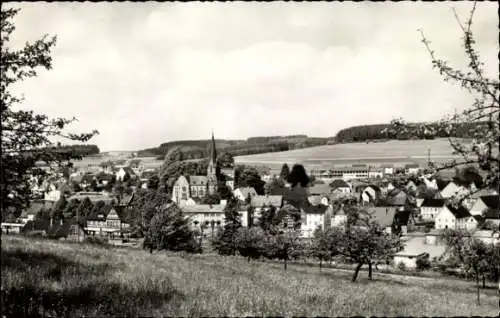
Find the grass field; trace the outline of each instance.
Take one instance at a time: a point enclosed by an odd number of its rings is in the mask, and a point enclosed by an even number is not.
[[[370,143],[355,143],[331,145],[300,149],[282,152],[260,154],[245,156],[240,156],[235,158],[236,163],[259,164],[276,164],[280,167],[285,162],[289,164],[300,163],[307,165],[329,165],[336,164],[340,165],[356,163],[378,164],[389,163],[399,164],[410,163],[426,163],[428,156],[428,149],[430,149],[431,160],[438,161],[447,160],[452,158],[452,149],[447,139],[437,139],[433,140],[411,140],[403,141],[393,140],[384,142]]]
[[[375,274],[373,282],[368,280],[363,272],[357,283],[350,283],[352,272],[304,267],[292,265],[284,272],[282,265],[253,261],[249,263],[243,258],[211,255],[184,256],[167,253],[152,254],[139,250],[82,245],[9,236],[2,236],[2,297],[4,313],[7,317],[39,316],[44,315],[75,317],[80,316],[309,316],[474,316],[493,316],[498,314],[498,295],[495,289],[483,289],[481,306],[475,304],[475,291],[473,283],[444,279],[432,279]]]

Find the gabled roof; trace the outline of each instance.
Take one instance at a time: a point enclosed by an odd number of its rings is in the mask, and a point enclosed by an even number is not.
[[[182,211],[185,213],[224,213],[224,210],[225,206],[219,204],[217,205],[200,204],[196,205],[185,205],[181,206]]]
[[[277,207],[281,207],[282,203],[283,196],[279,195],[256,195],[251,198],[250,206],[255,207],[261,207],[265,205],[268,206],[273,205],[271,206]]]
[[[487,208],[483,215],[485,219],[500,219],[500,210],[498,209]]]
[[[301,209],[304,213],[309,214],[324,214],[329,208],[329,206],[321,205],[315,205],[307,204],[309,205],[304,205]]]
[[[488,208],[493,209],[499,209],[499,195],[491,195],[489,196],[483,196],[479,198],[485,203],[485,204]]]
[[[330,184],[330,187],[334,189],[341,188],[350,188],[349,186],[344,180],[340,179],[335,179],[337,180],[333,180]]]
[[[437,182],[439,192],[440,191],[441,191],[448,186],[449,182],[450,183],[452,182],[446,181],[444,182]]]
[[[308,196],[308,202],[313,205],[317,205],[321,204],[321,198],[322,200],[323,196],[318,195],[314,195],[312,196]]]
[[[190,186],[205,185],[208,183],[208,177],[206,176],[190,176],[189,178],[189,182]]]
[[[447,207],[454,216],[458,219],[467,217],[471,216],[471,215],[468,210],[464,207],[462,206],[458,206],[460,207],[456,208],[451,205],[447,205]]]
[[[239,190],[242,195],[246,198],[249,194],[252,195],[256,195],[256,192],[254,188],[252,187],[243,187],[235,189],[235,191]]]
[[[332,189],[329,185],[325,184],[315,184],[307,189],[310,195],[325,195],[330,194]]]
[[[368,185],[368,187],[367,185],[363,191],[367,188],[370,187],[376,191],[377,192],[381,192],[380,188],[378,186],[374,185]]]
[[[441,207],[445,206],[445,201],[444,199],[440,199],[428,198],[424,200],[421,206],[422,207]]]
[[[392,195],[387,197],[387,200],[388,204],[395,206],[402,206],[406,204],[407,198],[407,194],[402,191],[401,191],[394,195]]]
[[[396,210],[395,208],[387,207],[374,207],[368,209],[372,217],[376,219],[381,226],[385,227],[390,226],[393,224],[395,215],[396,214]]]

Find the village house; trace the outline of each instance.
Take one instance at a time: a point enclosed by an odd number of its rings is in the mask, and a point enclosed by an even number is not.
[[[361,200],[362,204],[367,204],[371,203],[372,204],[376,204],[380,198],[381,192],[379,187],[374,185],[370,185],[366,187],[362,190],[361,196]]]
[[[122,220],[118,214],[116,209],[113,207],[106,217],[104,214],[100,214],[95,217],[87,218],[87,226],[84,228],[85,232],[92,236],[103,236],[112,239],[120,238],[122,235],[122,231],[130,227],[130,225]]]
[[[438,244],[435,236],[434,235],[433,240],[429,240],[430,236],[419,234],[421,235],[404,236],[401,238],[404,246],[403,250],[395,254],[393,261],[397,267],[400,263],[403,263],[407,269],[414,269],[417,267],[417,263],[416,263],[419,258],[427,258],[430,260],[436,259],[440,259],[444,255],[446,251],[446,246],[442,244]]]
[[[254,223],[262,216],[262,212],[272,207],[276,208],[277,213],[283,205],[283,196],[277,195],[256,195],[251,198],[250,206],[254,209]]]
[[[435,221],[436,216],[445,208],[445,200],[443,199],[425,199],[422,204],[420,208],[420,215],[423,221]]]
[[[336,179],[331,182],[330,185],[332,192],[338,192],[344,194],[349,194],[353,191],[351,191],[351,187],[345,181],[341,179]]]
[[[315,206],[318,205],[322,205],[326,206],[329,205],[330,199],[327,195],[311,195],[313,196],[308,196],[308,201],[311,205]]]
[[[384,176],[387,175],[393,175],[395,171],[394,170],[394,166],[391,164],[384,164],[386,165],[381,165],[381,168]]]
[[[369,168],[368,174],[368,178],[379,179],[383,178],[384,175],[383,170],[384,169],[376,168]]]
[[[500,231],[484,230],[476,230],[472,235],[472,237],[477,239],[485,243],[486,244],[495,244],[495,245],[500,243]]]
[[[306,205],[301,208],[301,236],[304,238],[311,238],[314,236],[314,232],[318,229],[324,230],[329,227],[328,220],[332,220],[333,212],[332,206],[318,205]]]
[[[499,208],[499,196],[497,195],[491,195],[487,196],[481,196],[475,200],[475,201],[470,210],[471,215],[481,215],[489,209],[494,209],[498,210]]]
[[[309,195],[328,195],[332,192],[332,188],[327,184],[321,183],[317,183],[307,188],[307,191]]]
[[[20,234],[24,228],[26,224],[22,223],[7,222],[3,222],[2,221],[1,226],[2,233],[9,234]]]
[[[234,197],[243,202],[249,198],[250,196],[250,199],[255,196],[257,195],[257,193],[253,187],[241,187],[243,188],[238,188],[233,191],[233,193]]]
[[[119,181],[123,181],[127,179],[128,178],[132,179],[137,177],[136,173],[130,167],[126,166],[125,167],[121,167],[116,174],[116,180]]]
[[[331,223],[331,226],[334,227],[344,226],[347,221],[347,216],[344,211],[342,207],[336,211],[334,211]]]
[[[440,192],[441,197],[445,199],[451,198],[458,195],[464,195],[471,192],[471,190],[474,191],[475,187],[472,183],[469,189],[452,181],[447,184]]]
[[[435,216],[435,229],[441,230],[442,229],[465,229],[469,231],[476,229],[478,224],[478,220],[473,216],[469,212],[465,207],[461,206],[456,208],[450,205],[447,205],[440,209],[442,210]]]
[[[420,170],[420,168],[418,164],[413,163],[411,164],[406,164],[404,168],[405,168],[405,173],[408,174],[418,174]]]
[[[392,182],[387,181],[383,181],[378,184],[378,185],[382,195],[386,195],[388,193],[392,191],[396,188]]]

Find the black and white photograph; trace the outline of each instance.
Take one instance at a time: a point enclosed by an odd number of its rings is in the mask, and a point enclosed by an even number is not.
[[[9,1],[1,3],[1,176],[1,276],[1,317],[409,317],[500,316],[500,160],[499,3],[494,1],[380,1],[310,1],[65,2]]]

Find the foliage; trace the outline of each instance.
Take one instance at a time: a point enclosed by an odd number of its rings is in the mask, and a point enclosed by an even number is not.
[[[248,228],[246,227],[240,227],[237,232],[235,241],[239,254],[244,257],[248,257],[248,261],[251,259],[258,259],[262,254],[263,247],[263,243],[265,238],[263,230],[257,227]]]
[[[283,181],[288,181],[289,173],[290,175],[290,170],[287,164],[285,163],[284,163],[281,169],[280,174],[280,179]]]
[[[476,3],[474,4],[469,17],[465,24],[460,21],[456,12],[455,16],[463,32],[463,46],[469,61],[467,70],[463,71],[451,67],[447,61],[437,58],[434,52],[430,46],[430,42],[420,29],[422,40],[430,55],[433,67],[437,69],[446,81],[452,81],[458,83],[474,97],[474,101],[472,105],[461,112],[447,116],[439,122],[423,126],[427,128],[433,125],[438,127],[435,131],[444,132],[456,154],[460,159],[451,160],[443,164],[431,163],[435,174],[441,170],[473,164],[479,166],[487,175],[483,186],[498,187],[498,179],[500,158],[498,150],[500,137],[500,107],[499,102],[500,84],[498,79],[490,79],[485,76],[482,63],[475,47],[476,42],[471,29]],[[401,120],[394,120],[389,127],[393,133],[414,133],[415,129]],[[457,134],[457,130],[464,127],[468,127],[468,141],[452,138]]]
[[[233,168],[234,166],[234,156],[227,152],[225,152],[221,154],[217,160],[218,166],[221,168]]]
[[[43,68],[50,70],[52,66],[51,52],[56,42],[56,37],[50,38],[46,35],[32,43],[26,43],[23,48],[16,50],[9,47],[9,40],[15,28],[12,18],[20,11],[17,9],[1,9],[1,80],[0,84],[1,102],[0,108],[1,120],[1,158],[2,180],[1,185],[2,221],[8,213],[15,213],[17,217],[23,208],[27,207],[32,194],[29,182],[30,176],[45,176],[45,172],[36,166],[37,161],[43,161],[49,165],[54,164],[63,165],[71,159],[82,157],[73,151],[54,144],[51,140],[54,137],[61,137],[70,140],[85,142],[95,135],[97,131],[87,134],[64,133],[65,128],[76,119],[56,118],[52,119],[43,114],[37,114],[32,111],[14,109],[16,104],[20,104],[23,99],[14,95],[10,90],[13,84],[37,76],[37,68]]]
[[[258,226],[262,228],[265,232],[269,231],[275,226],[279,224],[279,220],[278,220],[276,211],[276,207],[272,206],[265,206],[261,207],[260,217],[258,221]]]
[[[217,232],[217,236],[212,242],[213,248],[218,254],[223,255],[235,255],[237,249],[236,240],[238,230],[241,228],[241,222],[239,212],[239,204],[237,198],[231,198],[227,203],[224,210],[225,215],[224,220],[224,226],[221,231]]]
[[[284,260],[284,269],[287,270],[287,261],[298,258],[303,250],[299,237],[300,236],[298,231],[274,231],[276,234],[267,233],[264,245],[264,249],[265,249],[263,254],[266,258]]]
[[[173,203],[168,203],[157,208],[157,211],[150,221],[148,229],[146,231],[146,240],[151,244],[150,247],[159,250],[184,251],[194,253],[201,253],[201,247],[195,239],[194,233],[190,229],[188,224],[189,220],[185,218],[180,208]]]
[[[327,261],[331,259],[331,252],[329,240],[329,233],[328,235],[329,228],[326,232],[319,228],[315,230],[314,235],[312,239],[311,249],[311,256],[317,258],[320,262],[320,269],[323,261]]]
[[[421,257],[417,258],[416,263],[416,269],[419,270],[426,270],[430,268],[431,266],[431,264],[428,253],[423,257]]]
[[[232,196],[232,192],[230,188],[223,182],[218,182],[217,191],[217,193],[220,198],[221,199],[225,200],[229,200]]]
[[[288,189],[286,189],[284,181],[280,178],[274,178],[268,182],[264,185],[264,194],[267,195],[283,195],[286,191]]]
[[[75,217],[76,215],[77,220],[79,223],[84,225],[86,220],[91,214],[94,207],[92,202],[91,201],[87,196],[79,205],[76,210]]]
[[[295,164],[292,168],[292,169],[288,177],[288,182],[292,185],[290,186],[294,187],[298,184],[299,184],[303,187],[307,187],[310,181],[310,179],[306,172],[304,166],[299,164]]]
[[[397,235],[387,234],[384,230],[372,216],[365,211],[356,206],[345,206],[344,211],[347,215],[347,221],[345,226],[335,227],[329,232],[329,236],[330,248],[333,255],[341,256],[357,264],[352,280],[355,281],[362,265],[367,264],[369,267],[369,278],[371,278],[371,267],[374,262],[379,261],[383,261],[387,262],[391,261],[395,253],[399,252],[403,247],[399,237]]]
[[[235,188],[248,187],[253,187],[257,193],[260,195],[264,194],[264,188],[265,182],[261,180],[260,175],[256,168],[248,166],[241,165],[237,165],[235,171]]]
[[[144,189],[138,189],[135,193],[132,201],[127,209],[127,213],[126,218],[129,223],[138,227],[144,232],[149,226],[150,221],[157,212],[158,208],[163,206],[170,202],[170,196],[166,193],[160,190]]]
[[[212,205],[219,204],[221,199],[220,195],[218,193],[210,194],[206,193],[208,194],[204,197],[202,199],[200,203],[203,204],[208,204]]]

